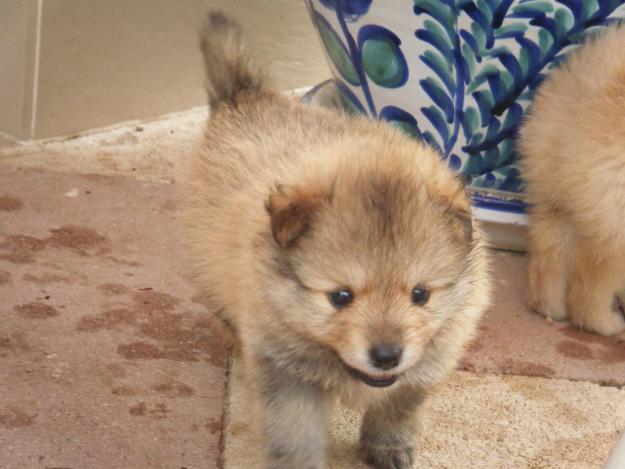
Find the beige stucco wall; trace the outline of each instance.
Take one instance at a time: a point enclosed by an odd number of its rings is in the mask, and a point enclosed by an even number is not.
[[[66,135],[131,119],[147,118],[204,104],[202,60],[197,49],[197,31],[208,10],[218,8],[239,19],[257,55],[268,62],[277,84],[282,90],[312,85],[328,77],[329,73],[316,36],[309,20],[303,0],[0,0],[0,130],[24,139]]]
[[[32,113],[32,100],[34,83],[35,49],[35,42],[37,18],[37,5],[36,0],[0,0],[0,130],[15,136],[27,136],[30,132]]]

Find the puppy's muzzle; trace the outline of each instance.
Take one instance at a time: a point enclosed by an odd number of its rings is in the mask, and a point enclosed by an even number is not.
[[[375,368],[386,371],[396,367],[399,365],[403,351],[401,347],[395,344],[377,344],[369,350],[369,358],[371,363]]]

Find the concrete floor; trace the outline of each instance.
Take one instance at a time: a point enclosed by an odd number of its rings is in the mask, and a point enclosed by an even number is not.
[[[0,395],[0,468],[196,468],[215,467],[219,458],[227,359],[227,352],[213,332],[205,309],[194,300],[195,291],[185,272],[182,251],[172,227],[175,210],[171,185],[97,176],[87,176],[2,168],[0,175]]]
[[[175,226],[175,168],[200,132],[205,113],[200,110],[157,122],[132,124],[90,135],[29,144],[0,144],[0,405],[0,468],[27,468],[250,468],[255,466],[255,442],[250,430],[247,389],[236,362],[226,390],[228,354],[211,328],[206,311],[195,299],[196,291],[188,277]],[[525,258],[518,255],[494,252],[497,284],[495,303],[481,325],[480,334],[456,372],[433,399],[417,447],[417,467],[599,468],[625,425],[625,345],[622,338],[605,338],[580,333],[564,324],[551,324],[525,310]],[[333,420],[330,468],[360,468],[355,449],[358,415],[340,407]]]

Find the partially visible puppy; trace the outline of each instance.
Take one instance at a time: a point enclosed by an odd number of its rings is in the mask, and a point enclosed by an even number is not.
[[[326,426],[333,395],[366,409],[360,436],[365,458],[378,469],[411,467],[417,420],[416,413],[430,388],[452,370],[488,303],[490,286],[486,252],[480,231],[471,221],[469,201],[458,178],[441,162],[435,151],[381,122],[302,105],[272,90],[259,70],[252,65],[235,23],[220,14],[211,14],[200,40],[206,63],[211,112],[202,149],[192,156],[187,173],[183,218],[199,284],[222,319],[240,340],[246,369],[260,405],[267,468],[321,468],[325,466]]]
[[[532,307],[544,316],[557,320],[569,319],[580,328],[606,335],[616,334],[625,329],[625,318],[614,296],[625,287],[625,27],[610,28],[605,34],[580,47],[540,87],[534,99],[529,116],[521,130],[520,147],[528,201],[531,205],[529,235],[529,294]]]

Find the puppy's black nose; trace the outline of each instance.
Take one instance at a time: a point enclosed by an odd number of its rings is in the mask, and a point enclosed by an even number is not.
[[[398,365],[402,354],[402,349],[400,346],[393,344],[379,344],[369,350],[369,354],[371,362],[375,367],[384,370],[392,369]]]

